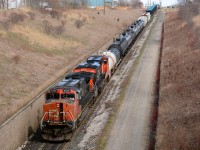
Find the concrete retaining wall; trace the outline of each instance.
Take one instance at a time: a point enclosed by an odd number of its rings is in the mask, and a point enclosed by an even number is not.
[[[30,103],[25,107],[20,110],[17,114],[12,117],[0,126],[0,149],[5,150],[16,150],[33,132],[34,131],[39,127],[39,123],[41,119],[42,115],[42,109],[44,101],[44,95],[42,94],[39,98],[35,100]]]

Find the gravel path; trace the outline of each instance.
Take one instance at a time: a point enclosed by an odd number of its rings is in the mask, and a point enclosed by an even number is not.
[[[152,29],[153,30],[150,36],[144,49],[144,52],[142,56],[139,64],[130,82],[131,82],[119,111],[119,113],[112,129],[111,134],[106,147],[106,150],[123,150],[121,149],[128,150],[142,150],[146,148],[148,139],[148,129],[149,119],[152,101],[153,101],[152,92],[154,88],[155,78],[156,73],[160,47],[161,37],[162,25],[164,16],[162,12],[158,17],[156,22]]]

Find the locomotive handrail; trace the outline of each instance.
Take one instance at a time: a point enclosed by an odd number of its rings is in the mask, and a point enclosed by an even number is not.
[[[42,118],[40,124],[41,131],[43,127],[43,122],[44,118],[46,115],[47,114],[51,113],[49,112],[45,112],[45,113]]]

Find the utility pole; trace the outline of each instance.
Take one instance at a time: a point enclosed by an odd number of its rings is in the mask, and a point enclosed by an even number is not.
[[[104,1],[104,16],[105,14],[105,0]]]

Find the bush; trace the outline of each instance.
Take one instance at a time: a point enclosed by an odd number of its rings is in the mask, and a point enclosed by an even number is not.
[[[46,20],[43,20],[44,30],[45,33],[49,35],[49,34],[54,35],[60,35],[64,33],[65,31],[65,29],[63,25],[62,24],[58,26],[53,26],[50,24],[51,23]]]
[[[31,12],[27,12],[27,13],[30,17],[31,20],[34,20],[35,18],[35,13]]]
[[[26,16],[24,14],[20,14],[18,13],[12,12],[9,17],[10,22],[14,24],[20,24],[18,23],[23,22]]]
[[[55,27],[55,32],[58,36],[59,35],[63,34],[65,30],[64,26],[60,25],[60,26]]]
[[[63,27],[66,25],[66,21],[64,20],[63,21],[62,19],[61,24]]]
[[[8,20],[4,20],[6,21],[1,21],[0,23],[1,25],[5,30],[9,30],[10,26],[10,21]]]
[[[82,20],[76,20],[75,22],[75,26],[79,29],[80,28],[84,25],[84,21]]]
[[[53,27],[50,23],[51,22],[46,21],[48,20],[43,20],[44,30],[45,33],[49,35],[50,34],[52,33]]]
[[[178,13],[181,18],[185,20],[188,24],[193,26],[192,18],[195,16],[197,16],[199,13],[199,4],[197,3],[190,3],[192,4],[188,3],[190,4],[183,5],[179,7],[179,9]]]
[[[50,14],[52,18],[57,18],[59,20],[62,15],[59,11],[53,10],[49,12],[51,13]]]
[[[19,63],[20,59],[20,55],[15,55],[13,58],[14,61],[17,65]]]

